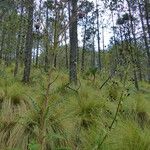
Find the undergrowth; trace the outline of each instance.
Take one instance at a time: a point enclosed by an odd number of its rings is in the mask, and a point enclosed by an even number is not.
[[[125,86],[117,79],[113,78],[107,82],[101,90],[100,87],[105,79],[104,77],[102,78],[96,74],[93,82],[85,78],[79,77],[81,83],[80,88],[76,91],[72,85],[68,85],[68,78],[66,73],[54,71],[50,76],[45,74],[39,70],[33,70],[30,85],[22,85],[20,76],[14,79],[12,76],[11,69],[1,72],[0,85],[0,150],[76,150],[74,149],[83,150],[98,150],[96,149],[105,150],[150,150],[150,95],[148,91],[150,91],[150,86],[144,82],[140,83],[141,88],[140,92],[136,92],[131,82],[127,81]],[[119,106],[116,118],[115,117],[116,111],[121,97],[123,97]],[[47,89],[47,87],[50,82],[52,83]],[[113,120],[113,126],[110,128],[112,122]]]

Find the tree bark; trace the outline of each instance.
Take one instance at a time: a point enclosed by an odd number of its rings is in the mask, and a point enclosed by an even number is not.
[[[95,65],[95,35],[93,35],[93,40],[92,44],[93,44],[92,52],[91,63],[91,67],[93,68],[97,67]]]
[[[150,18],[149,14],[149,10],[148,9],[150,8],[148,8],[150,4],[149,4],[148,0],[144,0],[145,14],[146,22],[148,30],[149,39],[150,41],[150,27],[149,18]]]
[[[39,59],[39,28],[37,31],[37,41],[36,45],[37,43],[36,54],[36,62],[35,66],[38,67],[39,61],[38,63]]]
[[[19,28],[18,37],[18,41],[16,49],[16,54],[15,65],[14,72],[14,76],[15,78],[18,72],[19,61],[20,49],[21,40],[22,26],[23,12],[23,4],[22,3],[24,2],[21,1],[21,12],[19,22],[20,23]]]
[[[148,62],[147,60],[148,64],[147,67],[148,81],[150,84],[150,52],[148,44],[148,42],[146,34],[146,30],[144,24],[144,20],[142,11],[140,1],[138,0],[138,4],[140,16],[141,23],[143,32],[143,36],[146,49],[147,57]]]
[[[68,50],[67,39],[66,30],[65,33],[65,64],[67,70],[68,68]]]
[[[96,6],[97,20],[97,34],[98,48],[98,69],[101,70],[101,58],[100,45],[100,36],[99,23],[99,16],[98,7],[97,0],[96,1]]]
[[[114,13],[112,9],[111,11],[111,16],[112,14],[111,18],[112,16],[113,30],[113,41],[115,48],[115,53],[114,64],[112,66],[112,70],[114,71],[111,71],[112,75],[115,75],[116,70],[115,72],[114,69],[115,71],[120,62],[119,60],[118,51],[118,46],[116,42],[116,38],[115,27],[114,18],[114,14],[112,13]],[[122,37],[121,40],[122,42]]]
[[[46,14],[46,39],[45,52],[45,61],[44,59],[45,62],[44,69],[46,73],[48,70],[48,7],[47,5]]]
[[[2,30],[2,35],[1,44],[0,57],[0,62],[2,60],[3,52],[5,39],[6,33],[4,27]]]
[[[77,44],[78,46],[77,42],[78,44],[77,33],[77,1],[79,0],[71,0],[72,9],[72,13],[71,16],[72,20],[70,20],[70,29],[69,27],[70,31],[70,71],[69,75],[70,79],[70,83],[78,84],[77,83],[77,51],[78,47]]]
[[[86,39],[85,41],[86,33],[86,24],[85,27],[84,35],[83,44],[82,50],[81,63],[81,72],[83,73],[85,69],[85,49]]]
[[[35,31],[37,31],[37,42],[36,55],[36,64],[35,64],[37,68],[39,63],[39,61],[38,63],[39,59],[39,49],[40,37],[39,38],[40,34],[40,28],[39,30],[40,26],[40,25],[39,23],[39,28]],[[41,6],[42,0],[39,0],[40,3],[39,8],[39,15],[38,16],[40,21],[41,17]]]
[[[137,61],[134,56],[135,56],[135,51],[132,47],[132,42],[130,30],[130,27],[128,27],[128,31],[129,41],[128,40],[129,44],[129,47],[128,45],[129,50],[128,51],[130,52],[132,65],[133,65],[133,73],[134,81],[133,79],[135,87],[137,90],[138,92],[139,88],[139,87],[137,75],[137,71],[136,67],[137,67],[136,61]]]
[[[87,15],[86,18],[86,22],[84,28],[84,32],[83,45],[82,50],[81,63],[81,72],[83,73],[85,69],[85,49],[86,41],[86,37],[87,23]]]
[[[24,83],[28,83],[30,78],[31,62],[32,53],[33,39],[33,33],[32,29],[33,25],[33,10],[34,12],[33,8],[34,0],[28,0],[28,26],[26,38],[25,53],[25,58],[24,63],[25,67],[24,68],[23,81]]]
[[[136,37],[134,30],[134,25],[133,24],[131,10],[130,1],[127,0],[128,4],[129,12],[129,17],[131,30],[133,38],[135,49],[135,53],[134,53],[136,58],[135,62],[137,67],[138,72],[140,81],[142,80],[142,77],[141,66],[139,57],[137,44]]]

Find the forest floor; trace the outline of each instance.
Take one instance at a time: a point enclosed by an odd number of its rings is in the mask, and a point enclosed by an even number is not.
[[[68,84],[68,74],[64,71],[52,71],[47,75],[42,71],[34,68],[31,74],[31,83],[26,85],[21,82],[21,77],[22,71],[20,71],[18,77],[13,78],[12,68],[8,68],[4,71],[0,71],[0,150],[28,150],[26,149],[35,150],[41,149],[52,150],[107,150],[150,150],[150,84],[143,82],[139,82],[140,91],[136,91],[133,84],[126,78],[123,83],[116,78],[111,79],[100,89],[101,86],[108,77],[105,75],[101,76],[97,74],[94,82],[90,76],[79,77],[80,81],[77,86],[72,86]]]

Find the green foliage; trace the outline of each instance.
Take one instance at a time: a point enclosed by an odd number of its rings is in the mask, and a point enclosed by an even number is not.
[[[112,100],[113,101],[118,99],[119,94],[120,90],[120,87],[118,83],[119,82],[113,81],[109,87],[108,90],[110,100]]]
[[[34,140],[30,142],[32,143],[29,144],[29,150],[40,150],[40,146],[41,145],[37,144]]]
[[[147,150],[150,148],[149,137],[150,133],[149,126],[149,119],[150,121],[149,112],[149,85],[142,82],[141,85],[142,91],[136,93],[131,83],[126,82],[125,90],[122,86],[122,83],[115,79],[109,81],[100,92],[99,86],[102,82],[98,76],[95,80],[95,84],[93,84],[87,80],[81,78],[81,86],[77,94],[66,88],[67,78],[66,74],[62,72],[58,78],[51,87],[49,92],[47,107],[43,111],[43,105],[45,101],[45,96],[44,96],[46,88],[48,75],[43,74],[40,77],[40,70],[33,70],[32,75],[33,76],[31,85],[24,85],[16,79],[11,78],[11,68],[1,74],[7,74],[7,77],[0,79],[0,144],[1,142],[0,149],[8,148],[9,149],[22,149],[27,150],[27,146],[31,150],[36,150],[41,149],[40,141],[42,134],[45,135],[45,144],[47,149],[62,150],[81,149],[86,150],[97,149],[107,132],[109,133],[101,148],[103,150],[117,150],[121,149],[126,150]],[[121,109],[115,121],[112,131],[109,131],[109,127],[114,117],[118,103],[122,91],[123,89],[124,99],[122,102]],[[42,113],[45,121],[45,127],[41,135],[41,119]],[[140,119],[141,115],[146,114],[146,120],[143,124]],[[51,77],[51,82],[57,76],[58,72],[54,72]]]
[[[90,75],[91,73],[94,77],[95,76],[98,69],[97,67],[93,68],[91,68],[89,69]]]
[[[5,0],[4,0],[0,2],[0,9],[3,9],[3,11],[6,10],[4,11],[8,10],[7,11],[11,9],[14,9],[15,7],[15,5],[13,1]],[[4,10],[4,8],[5,8],[5,9]]]
[[[119,124],[118,128],[114,131],[111,137],[112,143],[115,142],[113,149],[116,150],[122,149],[123,150],[146,150],[150,149],[150,133],[148,128],[144,128],[143,130],[132,120],[124,120],[123,122]],[[117,133],[119,132],[121,133],[118,137]],[[117,144],[115,141],[113,140],[117,140]]]
[[[92,67],[94,68],[89,68],[89,69],[85,74],[86,77],[90,77],[91,75],[92,79],[91,79],[94,83],[96,76],[96,72],[97,74],[98,68],[96,67]]]

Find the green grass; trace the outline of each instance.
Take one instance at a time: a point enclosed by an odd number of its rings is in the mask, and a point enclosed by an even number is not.
[[[11,69],[7,69],[4,74],[0,79],[0,150],[28,150],[26,149],[35,150],[41,150],[43,144],[43,149],[48,150],[72,150],[76,149],[81,150],[98,150],[96,149],[105,150],[150,150],[150,92],[150,85],[144,82],[140,83],[141,91],[136,92],[132,84],[127,80],[124,88],[123,84],[116,78],[110,80],[100,91],[99,87],[107,77],[100,77],[97,73],[96,78],[94,83],[88,79],[79,76],[81,86],[78,91],[78,93],[64,86],[68,83],[68,78],[67,74],[61,71],[60,72],[54,71],[49,80],[49,76],[38,70],[33,69],[31,77],[31,82],[28,86],[21,83],[21,71],[16,79],[14,79]],[[48,102],[46,106],[44,106],[46,89],[48,82],[52,82],[58,74],[58,79],[50,86],[48,97]],[[114,118],[119,101],[122,94],[123,99],[119,108],[119,112],[111,130],[108,129]],[[108,136],[100,146],[100,144],[105,136],[106,135]],[[77,88],[70,85],[71,88]]]

